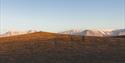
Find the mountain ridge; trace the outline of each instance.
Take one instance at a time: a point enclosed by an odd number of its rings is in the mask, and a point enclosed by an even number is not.
[[[76,35],[89,36],[97,36],[101,37],[108,36],[116,36],[125,35],[125,29],[107,29],[109,30],[105,29],[88,29],[78,32],[74,32],[73,30],[73,32],[69,30],[70,31],[66,31],[66,33],[64,32],[60,34],[64,34]],[[72,34],[70,34],[70,33],[71,33]]]
[[[82,30],[70,29],[72,30],[61,31],[63,32],[58,32],[58,34],[65,34],[74,35],[87,36],[95,36],[99,37],[112,36],[120,36],[125,35],[125,29],[90,29]],[[5,33],[1,34],[0,33],[0,37],[6,37],[11,36],[20,35],[32,33],[38,32],[40,31],[33,30],[29,30],[27,31],[9,31]]]

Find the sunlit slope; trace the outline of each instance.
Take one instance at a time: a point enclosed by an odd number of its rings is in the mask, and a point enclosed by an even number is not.
[[[45,32],[37,32],[35,33],[34,33],[22,35],[7,37],[0,38],[0,63],[36,63],[99,63],[124,63],[125,61],[125,39],[124,35],[121,39],[121,37],[88,37],[80,36],[70,35],[60,34]]]
[[[5,42],[16,41],[26,41],[35,40],[40,39],[38,40],[43,39],[50,39],[54,37],[54,34],[53,33],[43,32],[35,32],[37,33],[32,33],[28,34],[20,35],[15,36],[5,37],[0,38],[1,41],[0,42],[4,42],[5,40]]]

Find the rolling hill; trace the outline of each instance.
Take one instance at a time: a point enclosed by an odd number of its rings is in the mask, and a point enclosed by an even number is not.
[[[125,63],[125,36],[109,37],[100,37],[86,36],[70,35],[64,34],[60,34],[45,32],[34,32],[36,33],[32,33],[20,35],[7,37],[1,37],[0,40],[0,63]]]

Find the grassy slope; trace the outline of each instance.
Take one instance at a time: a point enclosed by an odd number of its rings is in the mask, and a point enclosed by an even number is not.
[[[23,35],[8,37],[0,38],[0,63],[125,63],[125,38],[124,35],[121,39],[121,37],[101,37],[86,37],[76,36],[66,35],[60,34],[62,35],[52,33],[42,32],[38,32],[36,33],[35,33]]]

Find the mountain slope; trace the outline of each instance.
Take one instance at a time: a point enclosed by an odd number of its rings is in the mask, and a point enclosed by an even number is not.
[[[80,31],[82,30],[78,30],[72,29],[74,30],[69,30],[61,32],[58,33],[61,34],[67,34],[74,35],[87,36],[95,36],[99,37],[112,36],[118,36],[125,35],[125,29],[118,29],[114,30],[110,29],[106,30],[108,29],[91,29]],[[5,33],[0,35],[0,37],[14,36],[17,35],[27,34],[36,32],[38,32],[34,30],[30,30],[28,31],[9,31]]]
[[[112,32],[112,36],[116,36],[125,35],[125,29],[116,29],[118,30],[113,30]]]
[[[33,33],[21,35],[16,36],[4,37],[0,38],[0,63],[99,63],[124,63],[125,61],[124,59],[125,55],[125,37],[119,38],[121,37],[92,37],[78,36],[72,35],[60,34],[45,32],[35,32],[37,33]]]
[[[32,33],[37,32],[36,30],[30,30],[26,31],[9,31],[5,33],[1,34],[0,33],[0,37],[6,37],[11,36],[20,35]]]
[[[117,30],[109,29],[87,29],[89,30],[78,31],[70,30],[62,32],[61,34],[66,34],[75,35],[88,36],[95,36],[99,37],[112,36],[118,36],[125,35],[125,29],[115,29]]]
[[[79,30],[74,29],[65,31],[61,32],[58,33],[62,34],[67,34],[74,35],[82,31],[80,30]]]
[[[97,30],[86,30],[80,33],[80,34],[84,36],[97,36],[101,37],[106,36],[110,36],[111,32],[109,31]]]

